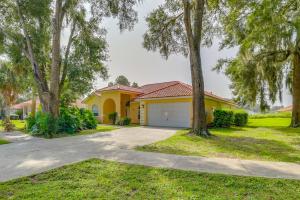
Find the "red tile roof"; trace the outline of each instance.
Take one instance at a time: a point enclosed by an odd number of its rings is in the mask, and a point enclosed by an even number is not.
[[[156,98],[173,97],[192,96],[192,90],[188,85],[178,82],[167,82],[169,83],[164,83],[148,85],[147,85],[143,87],[147,89],[146,90],[143,95],[139,96],[138,99]]]
[[[136,88],[128,86],[121,85],[117,84],[118,85],[109,86],[96,91],[97,92],[105,91],[118,90],[133,92],[139,93],[143,93],[143,92],[140,88]]]
[[[140,95],[136,98],[139,99],[159,98],[176,97],[183,97],[192,96],[193,94],[192,90],[192,86],[181,82],[179,81],[172,81],[170,82],[165,82],[161,83],[149,84],[142,86],[138,88],[130,87],[131,86],[116,85],[108,87],[103,88],[94,92],[97,94],[102,91],[120,90],[125,91],[134,92]],[[209,97],[232,103],[230,100],[223,98],[213,94],[212,92],[205,92],[205,95]]]
[[[18,109],[16,110],[20,109],[24,109],[22,108],[26,106],[31,106],[32,102],[32,100],[30,100],[17,104],[13,105],[12,108],[14,109]],[[36,102],[37,106],[40,102],[39,99],[37,99]]]

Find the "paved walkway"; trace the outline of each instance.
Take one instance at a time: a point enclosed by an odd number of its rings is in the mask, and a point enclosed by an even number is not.
[[[273,178],[283,178],[296,179],[300,180],[300,165],[291,163],[269,162],[253,161],[233,159],[211,158],[172,155],[155,153],[138,152],[132,149],[138,145],[144,145],[165,139],[175,134],[176,130],[169,129],[136,127],[134,128],[124,128],[107,133],[100,133],[92,135],[61,138],[49,140],[43,139],[33,138],[5,145],[0,145],[0,181],[5,181],[24,176],[31,175],[68,164],[77,162],[92,158],[96,158],[134,164],[157,167],[170,168],[203,172],[227,174],[247,176],[255,176]]]

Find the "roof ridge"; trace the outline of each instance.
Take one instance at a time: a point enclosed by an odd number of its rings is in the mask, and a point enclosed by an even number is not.
[[[170,83],[174,82],[175,83],[176,82],[177,83],[181,81],[167,81],[165,82],[153,83],[142,85],[141,87],[152,85],[156,85],[161,84]]]
[[[165,87],[161,88],[158,89],[148,93],[147,94],[145,93],[138,97],[142,97],[142,96],[151,94],[164,89],[174,86],[180,84],[180,82],[178,81],[172,81],[169,83],[174,82],[174,84],[169,85]],[[168,83],[170,82],[166,82],[164,83]]]

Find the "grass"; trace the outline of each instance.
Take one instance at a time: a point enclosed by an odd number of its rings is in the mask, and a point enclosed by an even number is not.
[[[1,139],[0,140],[0,145],[6,144],[10,143],[8,141]]]
[[[119,129],[119,128],[115,126],[103,125],[98,125],[96,129],[90,130],[85,130],[78,133],[80,135],[85,135],[97,133],[102,132],[109,132],[114,130]]]
[[[263,118],[290,118],[292,117],[292,113],[290,112],[277,112],[273,113],[259,114],[256,114],[250,115],[250,118],[256,118],[254,119]]]
[[[261,200],[300,199],[300,181],[293,180],[260,178],[220,175],[185,171],[155,168],[133,165],[123,164],[93,159],[91,160],[67,166],[36,175],[15,180],[3,183],[0,183],[0,199],[103,199],[205,199],[249,199],[253,200],[257,199]]]
[[[24,120],[11,120],[12,122],[15,126],[16,130],[17,130],[21,131],[25,129],[25,126],[26,124]],[[0,120],[0,131],[4,131],[4,127],[2,125],[2,120]]]
[[[203,138],[196,136],[189,135],[187,130],[181,130],[174,136],[166,140],[137,148],[139,150],[144,151],[159,152],[172,154],[187,155],[211,157],[218,157],[235,158],[256,160],[277,161],[300,163],[300,129],[289,128],[290,119],[286,118],[264,118],[262,119],[250,119],[247,127],[240,128],[236,127],[225,129],[212,129],[210,130],[213,136],[209,138]]]

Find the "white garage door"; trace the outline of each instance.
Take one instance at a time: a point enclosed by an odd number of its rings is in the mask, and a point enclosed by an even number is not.
[[[160,103],[158,104],[148,104],[148,125],[151,126],[155,126],[174,127],[190,127],[190,109],[191,103]]]

